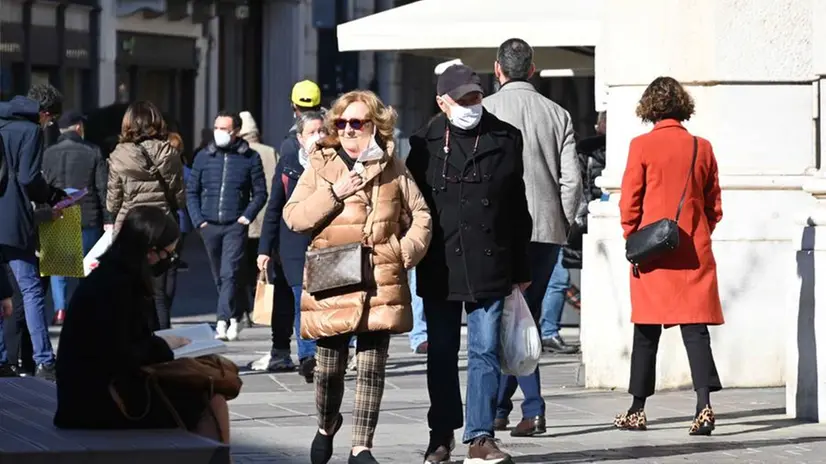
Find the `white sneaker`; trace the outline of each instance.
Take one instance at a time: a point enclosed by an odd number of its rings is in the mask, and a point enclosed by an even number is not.
[[[234,341],[238,339],[239,334],[242,329],[237,319],[230,319],[229,327],[226,332],[226,336],[229,341]]]
[[[218,321],[216,325],[216,333],[215,338],[219,340],[226,341],[227,339],[227,321]]]
[[[250,363],[248,366],[251,370],[256,371],[266,371],[270,363],[271,358],[271,354],[266,354],[257,360]]]

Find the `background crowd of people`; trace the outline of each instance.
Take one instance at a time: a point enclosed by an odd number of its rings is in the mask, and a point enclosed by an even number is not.
[[[248,323],[259,273],[275,285],[271,352],[248,366],[254,371],[296,371],[316,387],[319,429],[311,445],[311,463],[324,464],[332,458],[334,437],[341,426],[345,371],[357,371],[351,463],[377,463],[371,451],[380,410],[390,335],[410,332],[411,350],[427,356],[430,434],[425,463],[449,463],[455,442],[454,431],[463,427],[469,464],[509,462],[493,436],[509,427],[514,390],[521,388],[525,397],[512,436],[529,437],[547,432],[539,369],[520,378],[501,374],[499,332],[507,295],[521,291],[540,330],[543,346],[551,352],[573,354],[578,350],[560,337],[560,321],[566,300],[578,307],[579,291],[571,285],[568,269],[582,268],[582,237],[587,231],[588,203],[605,199],[595,182],[605,165],[606,114],[600,114],[592,137],[577,137],[568,111],[539,93],[528,81],[536,71],[531,46],[519,38],[501,44],[494,67],[500,90],[486,97],[477,72],[464,65],[452,65],[439,76],[435,98],[440,111],[412,136],[406,158],[397,151],[396,112],[371,91],[356,90],[341,95],[328,110],[322,107],[320,87],[308,80],[295,85],[290,99],[296,118],[278,150],[265,144],[251,113],[219,111],[198,148],[187,150],[173,122],[151,102],[139,101],[125,106],[116,140],[107,135],[97,144],[87,138],[87,117],[63,106],[61,94],[48,84],[34,85],[28,95],[0,103],[0,131],[3,153],[0,169],[0,253],[8,279],[0,277],[4,330],[0,335],[0,376],[34,375],[59,382],[58,426],[83,428],[91,425],[73,407],[83,403],[99,405],[100,421],[110,428],[129,427],[106,397],[107,387],[118,380],[132,386],[139,367],[171,359],[171,351],[189,342],[178,337],[159,338],[152,333],[170,327],[178,272],[188,267],[180,258],[186,235],[196,230],[203,241],[217,293],[215,338],[232,343]],[[641,206],[654,194],[668,199],[680,193],[657,187],[680,184],[647,177],[661,159],[646,154],[674,144],[694,145],[684,196],[689,195],[685,214],[697,225],[672,258],[700,250],[699,265],[690,278],[700,282],[705,300],[673,302],[681,311],[664,314],[660,289],[677,285],[656,266],[635,266],[631,285],[635,327],[631,388],[634,404],[614,422],[618,428],[645,430],[644,400],[653,394],[653,371],[661,325],[681,325],[699,398],[691,434],[709,434],[715,425],[708,394],[721,388],[711,352],[707,325],[723,323],[708,236],[722,216],[713,154],[708,142],[691,137],[680,124],[693,114],[693,101],[675,80],[654,81],[640,102],[639,117],[656,124],[653,133],[633,142],[620,205],[626,237],[671,211]],[[80,204],[82,255],[87,254],[105,233],[112,233],[112,246],[100,259],[100,267],[69,296],[66,276],[40,276],[38,226],[61,216],[55,205],[76,190],[87,191]],[[167,392],[186,427],[228,442],[229,425],[224,396],[193,401],[187,391]],[[463,310],[468,324],[468,388],[463,412],[458,370]],[[149,428],[170,426],[169,418],[149,407],[138,422]],[[63,324],[60,362],[56,363],[48,323]],[[113,350],[96,350],[90,340],[108,339]],[[47,319],[46,292],[51,290],[54,319]],[[298,365],[291,356],[290,339],[295,333]],[[81,372],[91,385],[89,389],[72,380]],[[207,406],[216,422],[203,421]]]

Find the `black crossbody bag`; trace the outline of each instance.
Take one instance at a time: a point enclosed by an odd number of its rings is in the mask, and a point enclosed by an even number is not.
[[[697,138],[693,137],[693,151],[691,164],[674,219],[663,218],[640,229],[628,236],[626,243],[626,258],[633,266],[634,277],[639,277],[639,265],[675,249],[679,246],[679,229],[678,222],[684,203],[688,185],[692,177],[696,161],[698,146]]]

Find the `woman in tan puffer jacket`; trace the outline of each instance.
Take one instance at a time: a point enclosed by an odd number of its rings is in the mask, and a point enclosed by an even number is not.
[[[123,118],[119,143],[110,155],[107,195],[107,209],[115,219],[114,230],[116,235],[129,209],[139,205],[155,206],[177,217],[177,210],[185,204],[185,195],[183,181],[183,166],[181,158],[182,142],[178,135],[168,133],[161,111],[149,101],[139,101],[130,105]],[[170,328],[171,307],[176,285],[175,256],[169,256],[166,265],[167,269],[153,279],[155,304],[158,318],[156,329]]]
[[[421,193],[400,159],[394,156],[393,132],[397,114],[370,91],[354,91],[340,96],[326,116],[329,136],[319,143],[284,210],[284,222],[295,232],[313,234],[310,251],[356,243],[369,247],[375,288],[365,291],[342,290],[331,295],[310,294],[307,290],[308,274],[305,264],[305,288],[301,303],[301,337],[317,339],[317,363],[315,375],[319,428],[311,447],[311,463],[319,464],[328,462],[332,454],[332,438],[342,424],[341,409],[349,338],[358,333],[356,394],[353,416],[353,441],[349,463],[376,463],[370,451],[383,395],[385,371],[390,334],[408,332],[412,327],[411,298],[406,271],[416,265],[426,252],[431,236],[431,217]]]
[[[169,134],[161,112],[152,102],[141,101],[131,104],[124,115],[119,143],[115,148],[109,158],[109,174],[107,194],[107,209],[115,219],[115,233],[119,229],[125,215],[133,207],[139,205],[149,205],[159,207],[167,212],[185,205],[185,194],[183,182],[183,167],[181,159],[180,137],[175,134]],[[161,174],[170,192],[168,200],[156,172]],[[150,164],[144,153],[152,160]],[[169,205],[173,199],[176,204]]]

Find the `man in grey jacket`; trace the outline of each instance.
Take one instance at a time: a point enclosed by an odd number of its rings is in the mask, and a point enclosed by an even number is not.
[[[540,317],[544,295],[568,234],[569,225],[573,223],[582,192],[582,183],[578,162],[572,123],[569,113],[559,105],[540,94],[528,80],[535,72],[532,48],[522,39],[508,39],[499,48],[494,71],[501,86],[498,92],[485,98],[483,102],[486,109],[502,120],[520,129],[524,143],[523,154],[524,178],[529,209],[533,222],[530,253],[531,259],[531,285],[524,294],[535,319]],[[545,404],[541,394],[538,368],[532,375],[519,378],[504,375],[500,383],[499,404],[495,426],[499,430],[507,429],[508,416],[513,406],[511,399],[518,383],[526,398],[522,404],[522,419],[512,431],[511,436],[531,436],[545,432]]]

